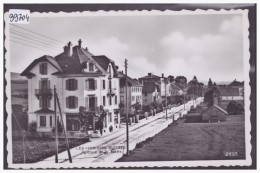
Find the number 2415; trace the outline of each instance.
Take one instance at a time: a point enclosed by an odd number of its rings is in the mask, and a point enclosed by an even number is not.
[[[10,22],[14,22],[13,21],[15,22],[27,20],[28,23],[29,21],[29,16],[26,14],[27,15],[19,14],[14,13],[16,14],[11,13],[9,16],[10,20]]]

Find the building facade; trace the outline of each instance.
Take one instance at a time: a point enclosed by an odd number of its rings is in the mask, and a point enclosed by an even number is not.
[[[148,75],[140,78],[138,79],[140,83],[141,83],[145,85],[144,83],[155,82],[155,84],[159,87],[156,92],[158,93],[156,97],[157,97],[157,100],[160,104],[164,99],[165,101],[167,96],[168,97],[172,94],[170,93],[171,85],[171,84],[168,79],[164,77],[164,74],[160,77],[151,73],[148,73]],[[154,84],[150,84],[148,85],[152,85]]]
[[[134,114],[134,105],[138,103],[141,107],[142,105],[142,91],[143,85],[136,80],[129,77],[127,77],[128,86],[127,89],[127,94],[128,100],[127,102],[125,97],[126,93],[126,83],[124,74],[120,73],[121,77],[120,78],[120,103],[122,106],[121,110],[125,115],[127,110],[130,114]],[[127,108],[126,110],[126,104],[128,104]]]
[[[37,132],[51,132],[55,126],[54,121],[54,86],[56,86],[58,96],[61,106],[65,127],[67,131],[78,131],[80,127],[79,119],[78,115],[80,107],[84,107],[87,112],[95,112],[92,126],[95,127],[94,121],[100,116],[95,110],[102,105],[106,113],[103,122],[104,131],[111,131],[117,127],[120,122],[119,105],[119,79],[117,75],[117,68],[112,60],[103,55],[101,56],[95,56],[89,52],[87,48],[85,49],[81,47],[81,39],[77,45],[73,47],[70,42],[64,47],[64,51],[55,57],[45,55],[33,61],[20,75],[28,77],[28,118],[29,124],[36,121],[37,127]]]
[[[226,87],[218,87],[218,88],[220,95],[220,99],[224,101],[243,101],[244,99],[244,97],[243,88],[233,87],[228,86]]]
[[[152,102],[157,101],[158,101],[160,96],[159,91],[159,87],[157,83],[153,81],[149,81],[151,82],[144,82],[143,86],[142,97],[143,101],[142,102],[144,106],[150,105]]]

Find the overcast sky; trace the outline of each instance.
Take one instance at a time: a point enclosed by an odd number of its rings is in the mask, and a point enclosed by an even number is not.
[[[176,76],[181,75],[185,76],[190,80],[195,74],[200,81],[208,81],[209,77],[214,81],[231,81],[235,79],[239,80],[243,80],[243,58],[242,15],[222,14],[212,15],[186,15],[156,16],[103,16],[81,17],[55,17],[31,18],[30,24],[20,26],[60,41],[60,42],[51,41],[52,48],[42,46],[31,42],[21,41],[29,39],[11,33],[11,40],[12,40],[46,50],[42,50],[11,42],[11,71],[20,73],[35,59],[45,55],[55,56],[63,51],[63,47],[70,40],[75,46],[80,37],[82,40],[83,47],[88,47],[89,51],[95,55],[105,55],[115,61],[120,70],[124,70],[123,62],[125,58],[129,60],[129,74],[134,78],[144,76],[151,72],[157,75],[165,74],[165,76],[171,75]],[[41,37],[16,27],[11,26],[12,30],[28,34],[37,37]]]

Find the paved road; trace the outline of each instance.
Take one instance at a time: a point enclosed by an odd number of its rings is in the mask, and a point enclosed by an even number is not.
[[[114,133],[103,136],[100,138],[92,138],[91,141],[80,146],[72,149],[71,150],[72,159],[74,163],[78,163],[85,162],[83,163],[100,162],[112,162],[122,157],[123,154],[126,153],[126,128],[123,124],[120,129]],[[186,112],[182,110],[185,107],[182,105],[168,110],[168,119],[166,122],[165,112],[159,113],[152,117],[148,117],[148,119],[142,119],[139,123],[129,126],[129,149],[133,150],[137,144],[145,140],[150,137],[152,137],[167,127],[172,121],[173,114],[175,119],[181,116],[181,112]],[[59,163],[64,163],[68,162],[68,156],[66,150],[58,155],[59,159]],[[46,165],[48,163],[54,163],[55,159],[55,155],[42,161],[35,164],[42,164]],[[189,101],[185,106],[186,110],[190,108],[194,104],[193,101]],[[197,104],[203,100],[200,97],[197,101]],[[116,147],[118,148],[111,149],[111,147]]]

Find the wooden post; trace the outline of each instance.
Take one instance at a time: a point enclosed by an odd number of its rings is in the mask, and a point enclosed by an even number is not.
[[[166,122],[167,120],[167,99],[166,88],[166,84],[167,80],[165,80],[165,96],[166,102],[165,100],[166,104]]]
[[[25,149],[25,132],[26,131],[22,130],[23,138],[23,154],[24,158],[22,159],[24,159],[24,163],[26,163]]]
[[[127,137],[126,141],[127,145],[127,150],[126,154],[128,157],[129,153],[129,136],[128,121],[128,97],[127,95],[128,89],[127,85],[128,87],[127,76],[127,64],[128,66],[127,61],[127,59],[125,59],[125,82],[126,92],[125,96],[126,100],[126,139]]]
[[[55,136],[56,150],[55,159],[55,163],[58,163],[58,129],[57,120],[56,105],[56,87],[54,84],[54,106],[55,120]]]
[[[56,98],[58,105],[59,111],[61,119],[61,121],[62,125],[65,138],[65,141],[68,154],[70,164],[71,162],[72,164],[72,160],[69,146],[68,139],[66,133],[66,128],[65,130],[63,119],[60,105],[59,100],[57,94],[55,89],[55,91]]]

